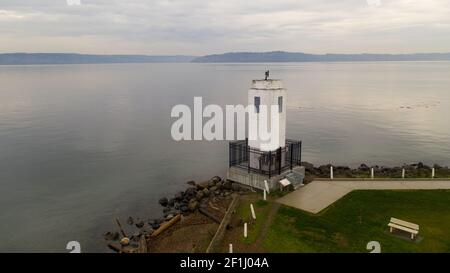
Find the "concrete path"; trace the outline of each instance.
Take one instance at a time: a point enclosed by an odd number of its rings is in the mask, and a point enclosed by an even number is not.
[[[347,194],[354,190],[421,190],[444,189],[450,189],[450,180],[435,180],[421,181],[417,180],[409,181],[405,180],[361,181],[348,181],[336,180],[334,181],[314,181],[299,189],[277,200],[277,202],[288,206],[297,208],[312,213],[318,213],[332,204]]]

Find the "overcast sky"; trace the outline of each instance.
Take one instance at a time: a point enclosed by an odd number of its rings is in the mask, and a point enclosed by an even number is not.
[[[80,5],[68,5],[68,1],[75,3],[80,0],[0,0],[0,52],[71,52],[105,54],[185,54],[200,55],[233,51],[269,51],[280,50],[311,53],[401,53],[424,52],[450,52],[450,0],[259,0],[82,0]]]

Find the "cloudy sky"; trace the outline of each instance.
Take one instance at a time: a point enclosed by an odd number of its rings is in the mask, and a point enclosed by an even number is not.
[[[73,52],[103,54],[185,54],[199,55],[232,51],[267,51],[280,50],[313,53],[401,53],[424,52],[450,52],[450,0],[249,0],[0,0],[0,52]]]

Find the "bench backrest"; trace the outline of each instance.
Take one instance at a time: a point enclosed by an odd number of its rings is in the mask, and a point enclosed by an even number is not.
[[[419,225],[405,221],[395,218],[391,218],[390,222],[401,226],[402,226],[410,228],[418,231],[419,229]]]

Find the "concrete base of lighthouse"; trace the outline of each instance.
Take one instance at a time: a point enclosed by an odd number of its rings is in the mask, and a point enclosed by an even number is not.
[[[280,181],[286,178],[291,182],[293,187],[296,188],[302,184],[305,173],[305,168],[302,166],[297,166],[290,170],[290,169],[283,172],[279,175],[276,175],[269,178],[267,175],[265,175],[253,172],[248,172],[247,170],[237,167],[230,167],[227,174],[228,180],[242,184],[249,187],[263,191],[265,188],[265,181],[267,181],[271,191],[280,189],[279,181]]]

